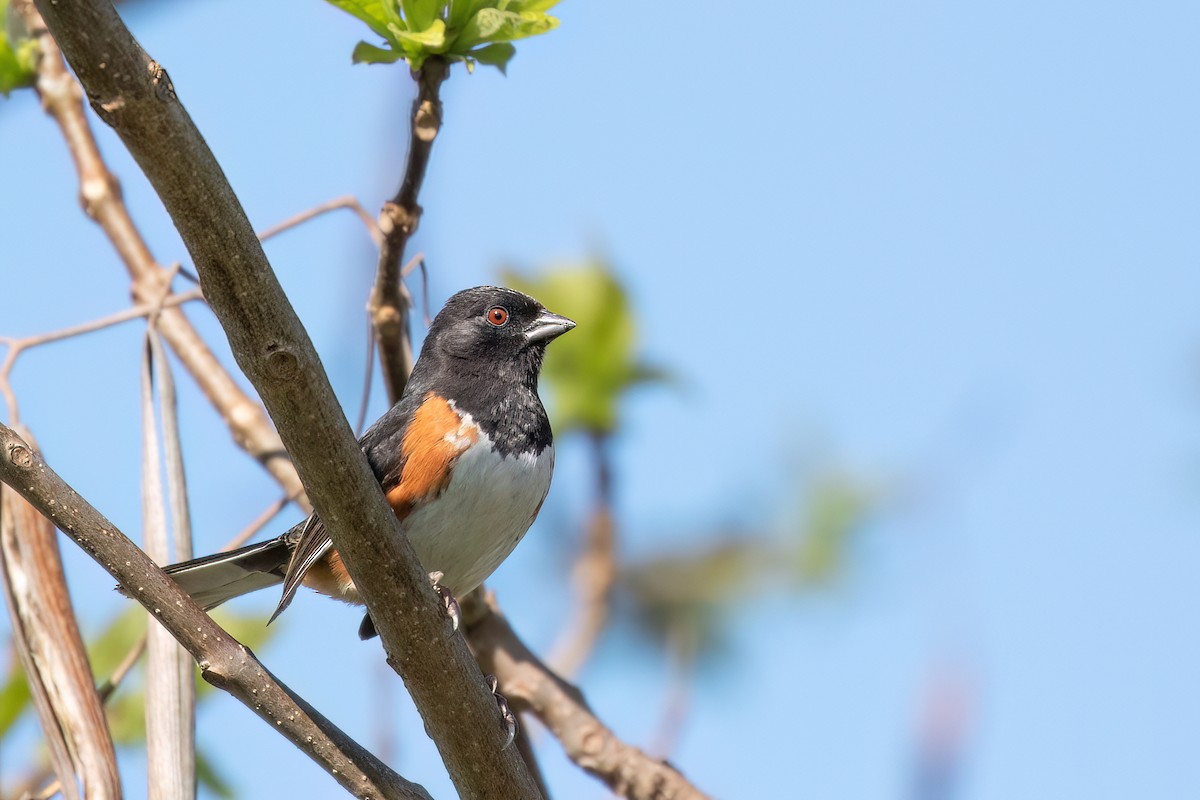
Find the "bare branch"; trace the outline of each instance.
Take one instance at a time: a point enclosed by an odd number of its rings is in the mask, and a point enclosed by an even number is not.
[[[361,798],[400,798],[404,800],[430,800],[424,789],[403,779],[361,747],[280,682],[248,650],[200,609],[150,558],[61,479],[26,442],[8,427],[0,424],[0,481],[12,488],[67,535],[110,574],[170,632],[198,662],[204,680],[230,693],[324,768],[346,789]]]
[[[369,608],[393,667],[401,674],[461,796],[526,799],[538,796],[537,788],[515,749],[500,749],[505,737],[492,696],[461,637],[453,635],[438,600],[354,438],[307,335],[278,284],[255,235],[222,171],[176,96],[166,72],[137,45],[109,3],[92,0],[67,4],[39,0],[38,7],[100,116],[115,129],[158,192],[188,248],[212,308],[224,328],[237,361],[266,404],[327,529]]]
[[[420,70],[414,73],[418,88],[410,119],[410,136],[407,163],[404,177],[396,195],[384,205],[379,218],[379,227],[383,234],[375,282],[368,305],[368,310],[377,338],[382,371],[390,402],[394,404],[402,394],[413,365],[413,354],[409,318],[413,299],[401,280],[401,262],[409,239],[417,229],[422,211],[418,199],[434,141],[441,127],[442,117],[440,87],[449,75],[449,64],[437,57],[428,59]]]
[[[161,303],[144,303],[100,319],[43,334],[22,338],[0,337],[0,344],[8,347],[4,361],[0,365],[0,392],[5,396],[10,422],[19,420],[18,405],[10,384],[10,377],[17,359],[23,351],[42,345],[86,334],[154,313],[166,307],[174,307],[191,300],[203,300],[201,290],[193,290],[188,292],[171,295]]]
[[[353,211],[367,229],[368,233],[377,247],[381,246],[383,238],[378,226],[358,200],[352,196],[344,196],[319,205],[291,217],[258,233],[259,240],[264,242],[277,235],[311,220],[323,214],[340,209],[348,209]]]
[[[86,213],[101,226],[132,278],[132,294],[136,303],[153,302],[162,296],[169,273],[156,262],[123,203],[119,181],[106,167],[83,110],[81,87],[68,72],[59,49],[31,0],[14,0],[13,9],[22,16],[28,30],[38,39],[40,54],[36,88],[45,110],[59,125],[79,175],[81,201]],[[232,376],[225,370],[180,308],[164,309],[159,320],[159,330],[197,384],[230,428],[235,442],[259,462],[306,510],[310,509],[299,478],[279,438],[260,405],[244,393]],[[97,104],[97,110],[103,117],[105,102],[118,102],[119,94]]]
[[[615,793],[629,800],[700,800],[706,796],[667,762],[653,758],[641,750],[623,742],[594,715],[579,690],[552,672],[521,642],[496,605],[494,596],[477,589],[462,602],[466,633],[482,667],[498,677],[501,692],[514,710],[531,712],[553,733],[573,762],[602,781]]]
[[[64,796],[69,799],[82,797],[115,800],[122,796],[113,743],[70,602],[54,530],[45,519],[9,487],[0,487],[0,566],[12,622],[14,641],[21,658]]]
[[[613,513],[613,487],[607,435],[594,432],[591,437],[593,464],[596,482],[596,505],[589,519],[583,549],[575,563],[572,574],[576,598],[575,609],[555,644],[548,661],[559,675],[573,677],[587,660],[608,620],[611,594],[617,578],[616,541]]]

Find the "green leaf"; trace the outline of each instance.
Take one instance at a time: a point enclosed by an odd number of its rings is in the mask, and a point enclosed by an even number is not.
[[[503,7],[520,12],[544,12],[557,5],[561,0],[512,0]]]
[[[451,29],[456,31],[461,30],[474,15],[488,4],[489,0],[451,0],[448,18],[448,24]]]
[[[398,40],[423,46],[429,51],[426,56],[442,52],[446,45],[446,25],[440,18],[432,22],[427,28],[417,31],[410,30],[408,31],[402,30],[395,26],[391,26],[391,33]],[[417,65],[413,65],[414,69],[418,69]]]
[[[393,3],[386,0],[326,0],[331,4],[354,16],[364,22],[377,34],[385,39],[389,39],[388,25],[399,22],[399,18],[393,10]]]
[[[543,33],[557,27],[558,19],[539,12],[521,12],[505,11],[495,8],[482,8],[467,23],[454,41],[452,52],[459,53],[486,42],[507,42]]]
[[[9,0],[0,0],[0,23],[4,23],[0,30],[0,93],[6,97],[15,89],[33,86],[36,80],[36,66],[38,50],[37,42],[25,35],[23,27],[15,17],[9,14]]]
[[[468,58],[479,63],[497,67],[505,75],[508,61],[515,55],[515,47],[510,43],[493,43],[468,52]]]
[[[435,20],[440,20],[445,4],[442,0],[400,0],[400,5],[409,30],[423,31],[429,28]]]
[[[352,54],[352,63],[392,63],[406,57],[403,50],[393,50],[385,49],[360,41],[356,46]]]

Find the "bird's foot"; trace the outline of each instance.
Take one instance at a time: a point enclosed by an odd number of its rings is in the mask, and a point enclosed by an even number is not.
[[[517,716],[511,711],[506,700],[498,691],[498,679],[493,675],[487,675],[485,679],[494,697],[506,731],[506,739],[502,749],[506,749],[514,742],[518,727]]]
[[[441,579],[445,576],[440,570],[429,573],[429,578],[434,590],[437,594],[452,624],[452,630],[457,631],[459,627],[461,618],[461,610],[458,602],[450,590],[440,584]]]

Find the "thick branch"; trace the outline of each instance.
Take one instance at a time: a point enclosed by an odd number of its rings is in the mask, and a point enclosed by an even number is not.
[[[342,786],[361,798],[396,798],[430,800],[423,788],[404,780],[353,741],[272,676],[247,648],[240,644],[206,614],[132,542],[52,471],[32,448],[8,427],[0,424],[0,481],[10,486],[56,526],[74,539],[90,557],[102,566],[176,638],[199,663],[204,680],[229,692],[331,773]]]
[[[94,109],[117,132],[158,192],[189,250],[209,302],[227,334],[235,358],[264,401],[324,523],[369,608],[393,667],[401,674],[461,796],[525,799],[538,797],[537,788],[515,749],[500,749],[505,737],[492,697],[462,638],[453,635],[431,586],[352,435],[310,341],[273,274],[255,234],[215,159],[177,98],[167,73],[137,45],[109,3],[98,0],[63,3],[38,0],[38,8],[86,90]]]
[[[557,738],[572,761],[607,785],[614,793],[629,800],[702,800],[707,797],[669,763],[651,757],[641,750],[623,742],[594,715],[579,690],[552,672],[520,640],[496,605],[494,596],[483,597],[478,590],[467,597],[463,609],[466,620],[466,634],[481,665],[498,677],[500,690],[514,710],[533,713]]]
[[[29,30],[37,34],[41,53],[36,87],[46,112],[58,123],[75,164],[80,182],[80,199],[86,213],[102,227],[132,279],[131,291],[136,303],[156,303],[163,297],[169,271],[158,265],[123,203],[119,181],[104,164],[84,111],[80,86],[68,73],[59,49],[30,0],[19,0],[13,5],[22,15]],[[181,308],[164,309],[158,319],[158,328],[189,373],[226,422],[237,444],[262,463],[290,496],[298,497],[302,507],[309,508],[300,480],[262,407],[244,392],[203,341]]]
[[[414,76],[418,85],[418,94],[413,103],[410,121],[410,137],[405,174],[396,195],[384,205],[379,218],[379,227],[383,235],[375,282],[368,304],[368,309],[378,344],[382,371],[390,403],[395,403],[402,394],[413,365],[413,352],[409,327],[409,313],[413,301],[401,279],[401,264],[408,241],[418,227],[422,211],[418,199],[434,141],[441,127],[442,106],[439,94],[441,86],[448,76],[449,64],[439,58],[430,58]]]

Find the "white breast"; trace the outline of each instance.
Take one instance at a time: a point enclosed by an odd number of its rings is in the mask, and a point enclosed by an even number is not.
[[[443,572],[442,585],[458,596],[469,592],[485,580],[512,551],[527,531],[549,490],[554,462],[553,447],[547,447],[538,455],[512,455],[505,457],[494,451],[490,440],[481,432],[477,441],[459,457],[451,482],[435,500],[415,511],[406,518],[404,528],[426,570]]]

